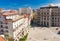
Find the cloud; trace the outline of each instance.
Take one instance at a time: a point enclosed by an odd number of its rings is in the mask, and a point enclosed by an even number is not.
[[[52,3],[51,5],[54,6],[59,6],[60,8],[60,3],[54,3],[56,4]],[[51,4],[48,4],[40,6],[41,7],[45,7],[50,5]]]
[[[58,3],[53,5],[58,6],[60,7],[60,3]]]

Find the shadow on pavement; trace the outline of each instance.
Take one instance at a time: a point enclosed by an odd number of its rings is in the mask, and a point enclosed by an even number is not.
[[[33,27],[42,27],[38,24],[36,22],[35,24],[32,20],[30,25]]]

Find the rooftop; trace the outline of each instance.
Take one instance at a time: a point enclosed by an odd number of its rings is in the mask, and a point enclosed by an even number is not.
[[[49,8],[59,8],[59,6],[53,4],[49,4],[49,5],[45,7],[41,7],[40,9]]]
[[[15,10],[12,10],[8,11],[3,12],[3,14],[1,14],[6,16],[9,15],[17,14],[19,13]]]
[[[5,41],[5,40],[1,35],[0,37],[0,41]]]

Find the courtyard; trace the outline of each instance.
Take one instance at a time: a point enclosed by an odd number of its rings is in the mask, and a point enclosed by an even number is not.
[[[60,35],[56,34],[58,33],[56,32],[60,30],[60,28],[58,28],[59,30],[54,29],[57,27],[53,28],[55,27],[51,28],[52,27],[49,28],[45,27],[41,28],[43,27],[31,27],[33,28],[29,28],[29,33],[26,41],[60,41]]]

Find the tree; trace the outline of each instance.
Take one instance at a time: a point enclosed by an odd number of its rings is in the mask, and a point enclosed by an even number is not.
[[[14,41],[14,39],[13,38],[8,35],[10,34],[6,34],[6,39],[9,41]]]
[[[28,34],[28,32],[24,37],[19,39],[19,41],[26,41]]]

